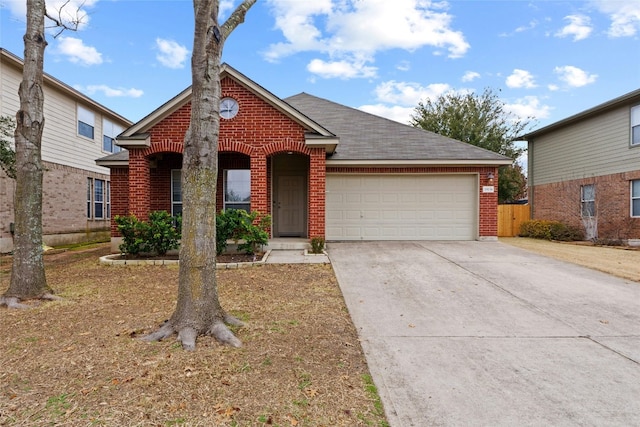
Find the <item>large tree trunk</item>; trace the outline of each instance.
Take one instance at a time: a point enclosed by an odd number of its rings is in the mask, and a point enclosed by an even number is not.
[[[20,108],[16,115],[16,129],[14,133],[16,153],[15,229],[14,252],[10,285],[0,302],[13,307],[19,307],[18,300],[38,298],[51,298],[51,291],[46,281],[43,257],[42,224],[42,193],[43,171],[41,156],[41,144],[44,125],[43,106],[43,58],[46,44],[44,33],[45,0],[27,0],[27,29],[23,40],[25,44],[23,78],[19,88]]]
[[[180,252],[179,288],[176,309],[169,321],[158,331],[147,336],[147,340],[163,339],[176,331],[184,349],[193,350],[198,335],[211,335],[221,342],[237,347],[241,346],[240,340],[227,328],[226,324],[241,325],[240,321],[225,312],[219,302],[216,278],[216,232],[215,219],[216,215],[217,153],[220,121],[219,106],[221,93],[220,80],[220,63],[224,42],[233,29],[243,21],[246,13],[256,0],[244,0],[223,26],[219,28],[217,19],[219,6],[219,0],[194,0],[195,24],[194,43],[192,57],[192,92],[190,125],[185,137],[182,171],[183,209],[182,235]]]

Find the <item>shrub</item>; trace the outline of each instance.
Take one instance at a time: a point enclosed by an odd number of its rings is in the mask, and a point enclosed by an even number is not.
[[[315,254],[319,254],[323,252],[325,245],[325,240],[323,237],[317,236],[318,237],[314,237],[311,239],[311,243],[312,253]]]
[[[241,241],[237,249],[248,254],[254,254],[258,251],[260,247],[268,243],[269,236],[267,232],[271,219],[270,215],[263,215],[256,211],[249,213],[243,210],[229,209],[231,210],[224,210],[217,214],[216,221],[216,233],[217,253],[221,254],[226,247],[228,240]]]
[[[161,255],[165,255],[170,250],[178,248],[181,235],[181,216],[174,218],[165,211],[156,211],[150,213],[149,217],[147,241],[150,251]]]
[[[139,221],[135,215],[122,216],[116,215],[114,221],[117,225],[118,230],[122,236],[123,242],[118,246],[123,255],[138,255],[139,253],[149,251],[147,238],[148,234],[147,230],[148,226],[145,222]]]
[[[165,255],[169,250],[178,248],[179,244],[181,223],[181,217],[172,217],[165,211],[156,211],[150,213],[148,222],[138,220],[135,215],[121,216],[116,216],[114,220],[123,239],[123,243],[118,247],[123,255],[138,255],[141,253],[153,252],[159,255]]]
[[[540,239],[566,241],[575,241],[584,240],[584,232],[579,228],[562,223],[558,221],[540,220],[530,220],[522,223],[520,229],[520,236]]]

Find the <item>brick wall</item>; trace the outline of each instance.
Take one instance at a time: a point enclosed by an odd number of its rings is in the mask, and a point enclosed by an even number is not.
[[[109,219],[95,220],[87,218],[87,178],[99,179],[109,181],[109,174],[101,174],[51,162],[43,162],[44,169],[43,182],[43,238],[46,244],[68,244],[84,242],[98,238],[99,233],[109,231]],[[13,245],[10,230],[10,223],[14,222],[14,207],[13,203],[15,183],[0,171],[0,228],[0,252],[7,252],[11,250]]]
[[[547,220],[555,220],[584,229],[581,217],[581,185],[594,185],[596,194],[595,201],[598,233],[597,237],[605,239],[640,239],[640,218],[630,218],[630,180],[640,179],[640,171],[622,173],[533,186],[530,190],[532,206],[532,219]]]

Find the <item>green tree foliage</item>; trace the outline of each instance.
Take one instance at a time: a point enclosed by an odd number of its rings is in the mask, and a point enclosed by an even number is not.
[[[469,92],[448,92],[438,97],[434,100],[428,100],[419,103],[411,120],[411,125],[457,140],[467,143],[501,154],[516,160],[524,152],[524,148],[518,147],[515,143],[517,137],[532,127],[532,118],[519,118],[505,109],[505,103],[501,100],[496,92],[488,88],[480,94]],[[514,162],[513,166],[502,167],[499,174],[498,195],[500,202],[516,200],[525,193],[526,179],[522,173],[521,167]]]
[[[16,159],[15,152],[12,148],[13,136],[15,129],[15,120],[10,116],[0,116],[0,167],[10,178],[15,179],[16,175],[15,164]]]
[[[499,203],[504,203],[513,202],[527,197],[527,181],[525,176],[522,171],[522,167],[517,162],[512,165],[499,167],[498,192],[498,199]]]

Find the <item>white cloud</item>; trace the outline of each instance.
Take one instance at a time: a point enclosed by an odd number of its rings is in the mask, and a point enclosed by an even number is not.
[[[359,107],[360,110],[379,116],[405,124],[409,124],[412,116],[415,112],[415,107],[389,106],[382,104],[375,104],[371,105],[364,105]]]
[[[506,111],[511,113],[521,119],[533,118],[538,120],[548,118],[552,107],[543,104],[539,98],[535,96],[527,96],[517,100],[513,103],[505,103],[504,107]]]
[[[377,68],[365,65],[363,62],[350,62],[345,60],[339,61],[331,61],[327,62],[320,59],[313,59],[307,66],[307,70],[312,73],[324,78],[340,78],[344,79],[357,78],[370,78],[376,76]]]
[[[480,74],[478,72],[470,71],[466,71],[461,80],[464,82],[470,82],[478,78],[480,78]]]
[[[511,75],[506,78],[506,85],[510,88],[527,88],[527,89],[536,87],[533,75],[529,72],[525,70],[519,69],[514,69]]]
[[[90,46],[86,46],[80,38],[60,36],[57,40],[56,52],[68,57],[69,61],[83,65],[100,65],[103,61],[102,54],[98,52],[96,48]]]
[[[560,89],[558,85],[554,84],[550,84],[546,87],[548,87],[548,90],[552,91],[556,91]]]
[[[559,75],[559,79],[571,87],[581,87],[595,82],[598,76],[599,75],[589,73],[577,67],[573,66],[562,66],[560,67],[555,67],[554,72]]]
[[[392,80],[379,84],[375,90],[376,96],[379,101],[390,104],[398,104],[404,106],[409,106],[414,109],[419,102],[428,99],[433,99],[453,89],[447,84],[442,83],[436,84],[431,84],[425,87],[413,82],[397,82]]]
[[[555,34],[558,37],[565,37],[572,36],[574,41],[578,41],[587,38],[591,33],[593,29],[591,25],[590,17],[583,15],[570,15],[563,18],[570,22],[568,24]]]
[[[609,15],[611,23],[608,33],[610,37],[630,37],[636,35],[640,29],[640,2],[636,1],[593,0],[593,2],[602,13]]]
[[[90,85],[85,87],[79,86],[75,88],[84,92],[89,95],[93,95],[100,92],[109,97],[122,97],[137,98],[141,97],[144,93],[143,91],[138,89],[132,88],[128,89],[122,88],[112,88],[106,85]]]
[[[185,68],[185,62],[188,58],[189,50],[175,41],[158,38],[156,40],[156,47],[159,51],[156,58],[163,66],[174,69]]]
[[[433,3],[428,0],[397,0],[393,2],[386,0],[317,0],[311,1],[289,0],[267,0],[275,17],[276,26],[283,34],[285,41],[270,45],[265,54],[267,60],[274,61],[299,52],[315,52],[329,55],[328,63],[346,60],[353,63],[362,62],[373,63],[377,52],[393,49],[401,49],[411,51],[427,46],[448,52],[448,56],[454,58],[463,56],[469,48],[462,32],[453,30],[451,26],[453,17],[445,11],[446,2]]]

